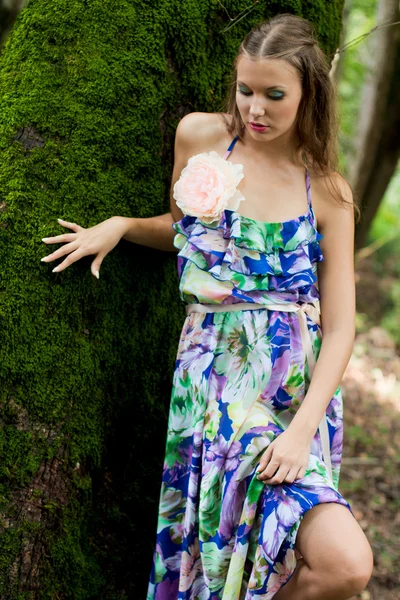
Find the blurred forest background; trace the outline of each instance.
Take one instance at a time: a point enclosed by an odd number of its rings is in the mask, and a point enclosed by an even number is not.
[[[373,548],[375,559],[374,575],[367,589],[359,596],[363,600],[398,600],[400,596],[400,297],[400,168],[398,163],[400,151],[400,25],[384,26],[399,20],[399,5],[391,0],[345,0],[340,58],[335,62],[334,73],[339,91],[341,131],[341,167],[363,205],[363,216],[356,233],[357,313],[357,335],[353,355],[343,382],[345,397],[345,445],[340,490],[349,500]],[[0,45],[4,41],[18,13],[24,5],[24,0],[0,0]]]
[[[375,26],[399,21],[399,4],[388,0],[346,0],[341,45],[358,39],[359,43],[349,46],[340,59],[336,72],[340,102],[341,144],[341,168],[364,202],[362,223],[356,234],[357,318],[357,334],[353,356],[347,369],[343,384],[345,395],[345,444],[340,490],[351,500],[361,524],[373,548],[375,560],[374,576],[362,596],[363,600],[394,600],[400,598],[400,329],[400,174],[399,157],[400,135],[400,45],[399,24],[372,32]]]

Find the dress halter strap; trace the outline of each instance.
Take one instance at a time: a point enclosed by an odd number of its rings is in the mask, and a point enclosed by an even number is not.
[[[309,217],[311,222],[315,229],[317,229],[317,223],[315,214],[313,208],[312,204],[311,191],[311,187],[309,171],[307,166],[305,167],[306,173],[305,178],[306,182],[307,198],[308,203]]]
[[[234,146],[239,138],[238,134],[232,141],[225,153],[223,158],[226,160],[232,151],[234,147]]]
[[[306,173],[305,175],[306,179],[306,183],[307,197],[309,207],[311,208],[311,190],[310,177],[309,172],[307,166],[305,169]]]

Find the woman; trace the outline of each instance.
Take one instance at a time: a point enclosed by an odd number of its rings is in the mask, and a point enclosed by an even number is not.
[[[44,260],[50,261],[67,256],[55,270],[60,272],[84,255],[95,254],[92,271],[97,276],[102,260],[121,238],[162,250],[177,249],[181,299],[187,304],[174,375],[155,552],[147,600],[205,599],[346,600],[362,590],[371,576],[373,557],[368,541],[338,489],[343,427],[340,382],[351,353],[355,326],[355,302],[353,260],[354,206],[350,187],[337,171],[334,94],[329,78],[329,66],[306,20],[285,13],[263,23],[246,35],[234,64],[233,84],[226,113],[193,113],[184,117],[177,127],[171,191],[171,214],[145,219],[115,217],[86,230],[73,223],[60,222],[74,232],[43,240],[47,243],[68,242]]]

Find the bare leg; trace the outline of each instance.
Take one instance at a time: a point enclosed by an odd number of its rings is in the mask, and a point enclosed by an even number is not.
[[[273,598],[273,600],[291,600],[294,598],[298,599],[309,598],[321,598],[315,594],[320,594],[314,578],[314,574],[309,567],[303,558],[298,560],[295,572],[290,580]],[[307,592],[307,596],[303,594],[304,595],[299,596],[299,590],[303,590]]]
[[[325,503],[315,506],[306,513],[300,525],[296,541],[296,547],[303,558],[298,560],[295,572],[288,583],[275,595],[273,600],[347,600],[364,589],[368,582],[372,573],[373,561],[372,551],[367,539],[357,522],[346,507],[335,503]]]

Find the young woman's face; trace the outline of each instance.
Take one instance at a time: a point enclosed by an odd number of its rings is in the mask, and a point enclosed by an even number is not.
[[[296,69],[282,59],[272,59],[266,58],[258,60],[252,60],[242,56],[238,62],[237,69],[236,103],[244,124],[251,137],[259,141],[270,141],[284,135],[287,139],[296,134],[296,117],[302,94],[302,87],[299,75]],[[267,129],[259,130],[251,128],[251,122],[267,125]]]

